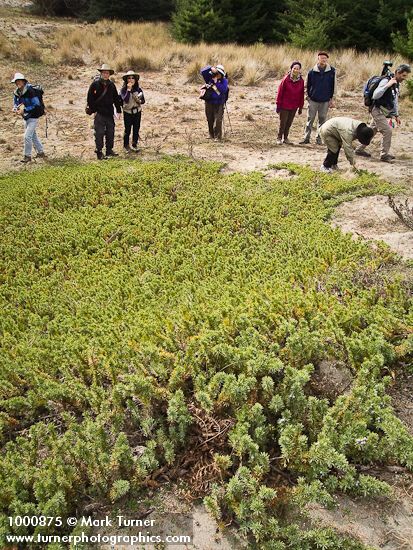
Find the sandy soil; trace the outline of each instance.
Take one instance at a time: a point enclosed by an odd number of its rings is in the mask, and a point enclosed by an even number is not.
[[[159,72],[141,72],[141,83],[147,101],[142,118],[140,157],[150,159],[166,153],[190,155],[197,159],[217,160],[226,164],[226,170],[248,171],[266,169],[269,164],[291,162],[305,164],[318,169],[324,157],[326,148],[314,145],[276,146],[278,120],[274,110],[276,82],[268,79],[258,87],[232,86],[225,121],[226,136],[223,143],[209,142],[203,102],[198,99],[198,83],[187,83],[184,73],[172,69]],[[86,93],[92,77],[96,74],[94,65],[75,67],[28,65],[8,60],[0,60],[0,109],[2,113],[2,131],[0,135],[0,172],[31,170],[66,157],[74,157],[84,160],[95,160],[92,121],[84,112]],[[330,511],[318,506],[311,507],[310,516],[317,522],[333,526],[344,533],[356,535],[367,544],[387,550],[413,548],[413,477],[402,469],[376,471],[377,476],[389,480],[396,494],[392,503],[366,501],[342,496],[337,509]],[[413,233],[402,224],[388,205],[386,197],[375,196],[355,200],[338,207],[333,223],[363,238],[383,240],[405,258],[413,258]],[[38,160],[26,168],[19,163],[22,153],[22,121],[10,114],[12,86],[9,78],[18,70],[25,71],[32,82],[40,82],[44,88],[48,116],[41,119],[39,133],[49,157],[48,161]],[[402,101],[403,126],[394,131],[393,151],[399,159],[393,164],[379,162],[379,138],[371,145],[372,159],[359,159],[358,166],[375,173],[392,183],[405,183],[407,196],[413,197],[413,106],[407,101]],[[0,0],[0,25],[4,33],[15,39],[24,36],[36,37],[44,46],[50,46],[50,35],[63,26],[75,24],[69,21],[44,20],[7,10],[7,5],[16,7],[20,0]],[[201,550],[239,548],[241,543],[217,532],[217,526],[201,508],[191,509],[197,520],[195,548]],[[412,377],[398,381],[391,391],[396,409],[413,433],[413,396]],[[348,115],[368,122],[368,114],[361,104],[361,93],[340,91],[332,116]],[[306,111],[295,120],[290,138],[297,144],[302,137]],[[337,384],[332,388],[332,395],[345,391],[351,381],[345,373],[336,377]],[[122,120],[117,123],[116,150],[122,154]],[[327,366],[319,372],[321,382],[331,376],[331,366]],[[268,175],[288,177],[288,171],[269,170]],[[347,176],[347,163],[344,157],[339,161],[343,174]],[[115,75],[117,86],[121,83],[121,75]],[[175,503],[173,509],[184,507]]]

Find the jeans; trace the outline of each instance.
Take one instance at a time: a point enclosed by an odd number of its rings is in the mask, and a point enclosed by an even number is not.
[[[114,144],[115,124],[113,116],[108,117],[100,114],[101,113],[96,113],[94,121],[95,136],[96,152],[101,152],[103,148],[104,142],[104,136],[106,139],[106,153],[112,152]]]
[[[138,112],[134,114],[124,112],[124,148],[129,147],[130,134],[132,129],[132,145],[135,146],[137,145],[139,138],[139,133],[141,121],[141,117],[142,113]]]
[[[317,115],[318,115],[318,128],[326,121],[329,107],[329,101],[325,102],[316,102],[308,98],[308,105],[307,122],[305,130],[304,140],[310,140],[311,132],[313,128],[313,124]]]
[[[24,146],[24,155],[31,158],[32,151],[33,144],[37,153],[43,153],[43,146],[40,140],[37,135],[36,129],[38,124],[38,118],[29,118],[24,121],[25,125]]]

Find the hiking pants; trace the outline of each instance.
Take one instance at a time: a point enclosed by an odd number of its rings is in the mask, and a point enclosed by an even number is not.
[[[24,143],[24,156],[31,157],[32,153],[32,149],[33,145],[38,154],[43,152],[43,146],[40,140],[37,135],[36,129],[38,124],[38,118],[30,118],[24,121],[25,126]]]
[[[371,112],[372,119],[370,123],[370,127],[374,130],[374,135],[378,132],[382,134],[382,139],[381,152],[380,154],[381,158],[389,153],[391,145],[392,133],[392,127],[389,126],[389,119],[385,117],[385,116],[379,107],[374,106]],[[364,145],[359,145],[356,150],[357,151],[365,150],[366,146]]]
[[[114,142],[115,124],[113,116],[108,117],[100,114],[101,113],[96,113],[94,121],[95,136],[96,152],[101,152],[103,148],[104,144],[104,136],[106,140],[106,151],[107,153],[113,150]]]
[[[124,111],[124,148],[129,147],[129,143],[131,131],[133,128],[132,135],[132,146],[136,146],[138,142],[139,138],[139,133],[141,121],[141,117],[142,113],[138,112],[133,114],[132,113],[128,113]]]
[[[222,139],[222,126],[224,111],[224,104],[213,104],[205,101],[205,109],[206,117],[208,122],[209,134],[211,138],[215,138]]]
[[[310,140],[311,133],[316,116],[318,115],[318,129],[326,120],[329,107],[329,101],[325,102],[316,102],[308,98],[308,102],[307,123],[306,123],[304,139],[306,140]]]
[[[341,144],[336,152],[334,152],[329,149],[328,149],[326,158],[325,159],[323,163],[324,167],[329,168],[338,164],[338,160],[341,147]]]
[[[287,139],[289,134],[290,129],[296,113],[297,109],[291,110],[281,109],[279,113],[280,120],[280,124],[278,134],[278,139]]]

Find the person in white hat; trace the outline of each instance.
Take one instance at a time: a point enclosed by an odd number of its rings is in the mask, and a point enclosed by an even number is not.
[[[37,90],[40,90],[40,88],[35,89],[21,72],[16,72],[11,82],[17,86],[13,95],[13,108],[12,112],[17,116],[21,116],[24,121],[25,130],[24,139],[24,155],[21,162],[26,163],[31,162],[32,158],[32,151],[33,145],[37,153],[37,157],[45,157],[44,149],[36,131],[39,117],[44,114],[44,107],[42,99]]]
[[[107,64],[103,64],[98,70],[101,76],[94,80],[89,88],[87,98],[87,113],[90,114],[96,113],[94,119],[95,139],[97,159],[102,160],[104,157],[103,153],[104,141],[106,148],[106,157],[112,157],[119,156],[113,151],[115,130],[114,107],[117,113],[121,114],[121,101],[114,83],[110,80],[110,76],[114,74],[114,70]]]
[[[228,79],[224,68],[221,64],[215,67],[208,65],[201,70],[201,74],[205,81],[205,86],[209,93],[202,97],[205,101],[205,111],[208,124],[209,134],[210,139],[217,141],[222,140],[222,127],[225,104],[228,98]]]
[[[120,91],[120,95],[123,102],[124,128],[124,147],[126,152],[131,151],[129,144],[131,131],[132,129],[132,149],[136,151],[139,138],[139,133],[141,122],[142,106],[145,102],[145,100],[143,92],[139,85],[139,74],[130,69],[123,77],[124,84]]]

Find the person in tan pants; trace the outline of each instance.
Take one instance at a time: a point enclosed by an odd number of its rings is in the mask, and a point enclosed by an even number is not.
[[[410,66],[406,64],[402,64],[396,70],[394,76],[390,76],[382,79],[373,94],[373,106],[371,110],[371,115],[372,119],[370,126],[376,135],[377,131],[382,134],[382,143],[381,147],[380,160],[384,162],[391,162],[396,158],[390,152],[392,136],[392,118],[395,118],[396,124],[400,126],[401,122],[399,115],[398,105],[399,89],[400,83],[407,79],[411,71]],[[360,145],[356,150],[356,154],[365,157],[372,157],[365,149],[366,145]]]

